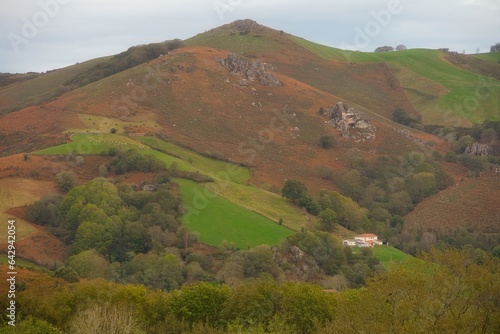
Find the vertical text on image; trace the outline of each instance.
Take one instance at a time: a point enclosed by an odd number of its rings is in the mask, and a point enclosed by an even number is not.
[[[8,324],[15,327],[16,317],[16,274],[17,276],[16,267],[16,250],[15,246],[16,238],[16,223],[14,219],[9,219],[7,223],[7,244],[8,270],[7,275],[8,289],[7,296],[9,301],[7,309],[7,318],[9,319]]]

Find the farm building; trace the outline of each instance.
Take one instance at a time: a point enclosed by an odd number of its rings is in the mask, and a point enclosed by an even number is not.
[[[367,234],[361,234],[352,239],[343,240],[343,242],[342,242],[344,246],[355,247],[353,246],[362,247],[373,247],[376,245],[382,245],[383,243],[382,241],[378,240],[378,236],[374,234],[370,233],[365,233]]]

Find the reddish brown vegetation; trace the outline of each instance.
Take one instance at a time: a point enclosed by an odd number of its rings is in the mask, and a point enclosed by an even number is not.
[[[406,224],[407,229],[432,229],[440,232],[447,233],[454,232],[458,227],[465,228],[471,233],[500,233],[500,206],[497,204],[500,203],[500,176],[485,173],[482,177],[468,179],[437,194],[416,206],[415,210],[405,217]]]

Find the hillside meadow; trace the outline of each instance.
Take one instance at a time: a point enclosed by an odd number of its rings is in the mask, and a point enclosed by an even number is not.
[[[292,234],[293,231],[272,221],[261,215],[240,206],[222,197],[220,197],[203,186],[199,185],[192,181],[181,179],[175,179],[180,186],[183,201],[186,211],[183,217],[183,222],[189,229],[198,233],[201,241],[210,245],[218,246],[223,244],[223,242],[232,243],[237,247],[241,249],[246,249],[264,244],[272,246],[277,244],[287,236]]]
[[[201,199],[207,201],[209,205],[201,214],[192,215],[193,218],[186,222],[186,226],[200,235],[200,240],[211,245],[220,245],[222,241],[232,242],[239,248],[253,247],[260,244],[274,245],[292,232],[287,228],[299,229],[306,221],[299,208],[295,207],[280,196],[251,186],[240,184],[247,181],[250,175],[250,169],[226,162],[209,158],[180,146],[151,137],[137,137],[137,141],[120,134],[72,134],[72,142],[48,148],[35,153],[41,155],[58,155],[69,154],[74,151],[79,154],[100,154],[108,152],[111,147],[124,151],[131,149],[136,149],[143,154],[152,155],[163,161],[166,165],[183,171],[203,174],[213,178],[215,183],[208,185],[198,185],[191,181],[180,179],[176,179],[180,186],[184,204],[188,207],[192,207],[195,194],[206,193],[211,194]],[[278,226],[277,223],[282,218],[284,226]],[[187,215],[194,213],[188,211]],[[241,215],[240,219],[236,218]]]
[[[295,37],[291,37],[295,42],[325,59],[358,63],[386,63],[397,78],[414,106],[421,113],[424,124],[456,125],[457,119],[461,121],[462,126],[480,123],[486,120],[498,120],[498,116],[493,112],[498,104],[498,94],[494,94],[500,89],[500,83],[486,76],[471,72],[451,64],[446,60],[444,52],[436,50],[422,49],[415,49],[393,52],[380,52],[376,53],[349,51],[342,50],[322,45]],[[476,56],[489,61],[497,59],[496,55],[493,53]],[[490,91],[486,98],[475,97],[479,88],[481,92]],[[479,96],[486,96],[484,93]]]

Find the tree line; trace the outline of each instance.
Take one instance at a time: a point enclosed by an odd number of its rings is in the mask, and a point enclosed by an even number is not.
[[[140,285],[120,284],[98,279],[70,283],[42,274],[38,278],[26,283],[17,300],[20,312],[17,333],[141,333],[266,333],[365,333],[372,332],[417,333],[495,333],[500,327],[500,282],[497,277],[500,266],[498,258],[487,256],[479,261],[472,259],[467,251],[451,250],[441,251],[433,250],[423,256],[410,267],[395,267],[370,279],[363,289],[350,289],[335,293],[323,291],[319,286],[301,282],[278,282],[266,276],[235,285],[200,283],[190,284],[172,292],[150,289]],[[10,332],[3,315],[0,333]],[[6,299],[2,298],[0,302],[6,308]]]
[[[453,180],[433,157],[420,152],[410,152],[399,158],[395,157],[380,156],[371,160],[361,157],[357,151],[349,150],[345,155],[345,162],[349,169],[341,171],[332,171],[332,180],[342,193],[322,190],[316,198],[312,197],[304,184],[298,180],[287,180],[282,190],[282,196],[288,199],[297,205],[305,208],[310,213],[318,216],[318,229],[329,232],[334,231],[337,225],[358,232],[370,232],[377,233],[382,239],[391,241],[393,245],[401,246],[396,237],[400,234],[404,223],[403,216],[413,210],[414,206],[424,199],[453,184]]]
[[[159,43],[153,43],[145,45],[139,45],[131,47],[127,50],[116,55],[104,62],[96,65],[85,71],[79,74],[74,78],[70,80],[66,83],[66,86],[73,87],[81,87],[104,78],[144,63],[159,57],[161,54],[165,55],[170,51],[182,47],[182,41],[178,39],[174,39]]]

